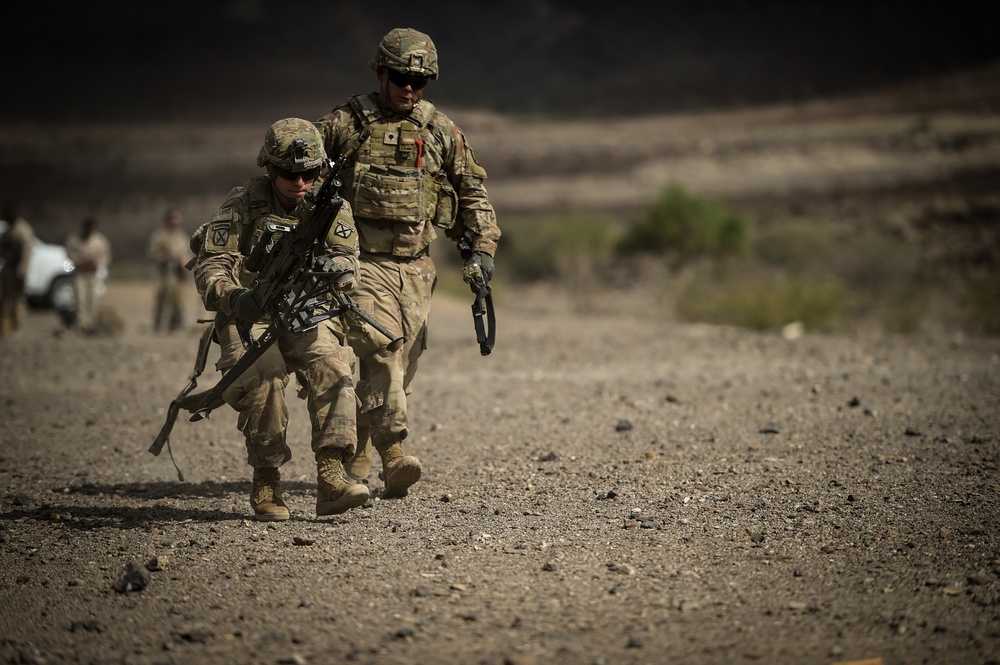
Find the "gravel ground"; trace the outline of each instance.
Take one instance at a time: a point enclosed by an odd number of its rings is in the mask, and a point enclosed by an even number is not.
[[[804,335],[798,339],[604,312],[581,314],[568,298],[508,293],[498,307],[501,330],[494,354],[479,356],[467,302],[438,296],[432,315],[431,343],[416,380],[409,451],[421,457],[426,474],[406,499],[381,501],[376,468],[371,504],[334,518],[317,518],[305,403],[291,397],[293,459],[284,469],[291,521],[261,525],[249,519],[249,476],[233,412],[223,408],[196,425],[181,417],[171,439],[182,482],[165,453],[156,458],[147,452],[170,400],[187,380],[198,332],[154,337],[147,324],[151,284],[113,281],[107,300],[126,313],[123,333],[86,339],[60,330],[52,312],[33,312],[21,337],[1,340],[0,660],[17,663],[472,663],[523,665],[650,663],[832,663],[876,658],[885,663],[1000,663],[1000,491],[996,474],[1000,424],[1000,339]],[[210,369],[199,387],[215,381]]]

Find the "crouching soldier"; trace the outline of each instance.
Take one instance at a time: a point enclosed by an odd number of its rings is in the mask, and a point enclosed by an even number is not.
[[[311,445],[317,464],[317,516],[338,514],[366,503],[370,493],[364,484],[344,481],[342,461],[351,458],[356,448],[356,402],[351,369],[352,356],[342,321],[332,318],[307,331],[284,332],[270,348],[221,395],[238,413],[238,427],[244,435],[249,463],[254,469],[250,502],[257,521],[289,520],[289,512],[282,496],[279,467],[292,457],[286,438],[288,415],[285,393],[290,372],[295,372],[306,398],[312,427]],[[258,336],[270,320],[249,289],[255,277],[243,264],[270,222],[294,226],[296,208],[310,190],[321,185],[321,166],[327,162],[323,140],[315,126],[306,120],[290,118],[276,122],[267,132],[257,162],[267,173],[250,179],[244,186],[234,188],[220,209],[195,233],[193,241],[199,249],[193,268],[197,288],[207,309],[216,312],[215,333],[222,350],[218,368],[225,373],[245,352],[236,324],[238,318]],[[324,255],[318,260],[333,277],[337,290],[353,290],[357,273],[358,239],[349,207],[345,202],[327,238]]]

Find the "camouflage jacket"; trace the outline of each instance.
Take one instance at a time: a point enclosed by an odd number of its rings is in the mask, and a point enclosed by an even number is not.
[[[268,221],[279,221],[285,224],[296,224],[295,212],[286,213],[277,201],[268,176],[257,176],[249,180],[246,185],[232,189],[222,207],[214,213],[212,219],[199,227],[191,237],[191,248],[198,254],[191,264],[197,288],[206,309],[232,315],[230,299],[236,290],[249,287],[256,275],[244,269],[243,262],[262,235]],[[345,202],[332,226],[326,242],[326,254],[335,260],[343,269],[358,272],[358,236],[349,204]],[[313,187],[315,192],[323,183],[318,179]],[[347,227],[350,232],[345,232],[341,226]]]
[[[434,226],[443,230],[455,242],[468,230],[472,238],[472,249],[493,255],[501,233],[484,184],[487,174],[477,161],[461,130],[429,101],[419,100],[408,114],[395,114],[379,105],[376,93],[355,96],[315,123],[323,136],[327,155],[347,155],[342,196],[352,204],[363,251],[409,257],[422,255],[436,235]]]

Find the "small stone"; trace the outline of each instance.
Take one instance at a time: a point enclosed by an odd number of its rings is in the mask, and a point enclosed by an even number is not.
[[[157,555],[154,555],[148,559],[145,565],[148,570],[154,572],[164,571],[168,562],[168,558]]]
[[[548,561],[541,566],[542,571],[550,572],[555,571],[557,568],[556,562]]]
[[[633,429],[633,424],[629,420],[623,419],[619,419],[615,427],[615,432],[621,432],[628,431]]]
[[[556,461],[559,459],[558,455],[554,452],[550,452],[545,455],[538,458],[538,462],[549,462]]]
[[[859,397],[855,396],[848,401],[847,405],[852,408],[857,407],[861,404]]]
[[[135,560],[130,560],[126,565],[123,573],[113,585],[114,590],[120,593],[124,593],[143,590],[149,585],[151,577],[149,570],[141,563]]]
[[[645,642],[643,638],[639,636],[630,636],[627,644],[627,648],[639,648],[643,647]]]
[[[969,584],[980,585],[985,585],[990,583],[991,579],[990,575],[985,571],[979,571],[967,577]]]
[[[905,435],[911,437],[915,437],[922,436],[921,431],[913,427],[907,427],[905,430]]]
[[[293,544],[297,546],[309,546],[314,544],[315,540],[307,538],[296,536],[293,539]]]

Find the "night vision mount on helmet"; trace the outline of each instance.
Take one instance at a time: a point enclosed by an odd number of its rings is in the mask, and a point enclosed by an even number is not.
[[[322,136],[316,127],[309,121],[298,118],[286,118],[274,123],[266,133],[257,161],[259,167],[269,164],[293,172],[307,171],[325,164],[326,156]]]
[[[392,30],[383,37],[370,62],[371,69],[377,70],[381,67],[386,67],[409,76],[437,79],[439,72],[437,50],[431,38],[426,34],[411,28],[397,28]]]

